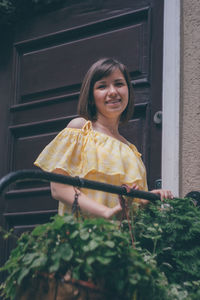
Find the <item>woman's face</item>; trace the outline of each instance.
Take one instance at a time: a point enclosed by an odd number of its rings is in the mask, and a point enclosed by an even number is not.
[[[109,76],[102,78],[94,84],[93,93],[95,103],[97,111],[97,120],[100,115],[110,118],[110,117],[119,119],[120,116],[125,109],[128,103],[129,93],[127,84],[123,74],[119,69],[115,69]]]

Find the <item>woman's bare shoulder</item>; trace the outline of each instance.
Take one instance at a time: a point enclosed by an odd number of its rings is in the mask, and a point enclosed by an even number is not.
[[[77,117],[79,118],[76,118],[70,121],[67,126],[69,128],[75,128],[80,129],[84,126],[87,121],[88,120],[83,119],[85,118]]]

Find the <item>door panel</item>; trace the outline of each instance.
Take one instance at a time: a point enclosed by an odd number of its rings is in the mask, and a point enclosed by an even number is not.
[[[101,31],[95,32],[95,25],[93,28],[93,33],[89,32],[83,37],[72,28],[70,37],[68,29],[65,37],[64,34],[51,35],[48,39],[40,39],[40,44],[34,40],[17,43],[15,45],[17,65],[18,82],[17,83],[18,87],[17,92],[18,92],[17,103],[25,103],[43,98],[44,95],[61,92],[63,93],[62,89],[67,91],[79,88],[84,75],[89,66],[100,57],[116,57],[128,65],[133,78],[144,81],[148,81],[149,44],[149,40],[145,38],[149,30],[150,8],[143,10],[138,23],[134,24],[135,19],[135,15],[138,16],[137,12],[130,14],[126,14],[129,19],[131,14],[133,25],[126,25],[126,15],[124,15],[124,25],[116,16],[114,24],[112,19],[105,33],[104,23],[99,21],[98,25],[103,25]],[[115,22],[121,24],[121,28],[116,29]],[[50,44],[56,38],[57,44]]]

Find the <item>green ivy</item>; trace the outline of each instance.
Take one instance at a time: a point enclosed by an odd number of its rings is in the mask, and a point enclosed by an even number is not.
[[[200,211],[190,199],[178,199],[166,200],[164,205],[159,200],[154,204],[150,204],[146,209],[134,210],[132,217],[132,225],[136,246],[133,250],[130,238],[127,221],[123,221],[123,226],[119,228],[118,221],[108,221],[101,219],[88,219],[84,221],[75,220],[72,216],[66,215],[62,217],[57,215],[49,223],[38,226],[30,233],[24,233],[19,239],[16,248],[12,251],[9,259],[0,270],[9,273],[2,287],[2,294],[5,298],[15,299],[17,291],[20,286],[31,286],[31,281],[38,278],[43,274],[51,274],[57,278],[62,278],[66,271],[70,273],[73,279],[89,281],[101,286],[110,295],[108,299],[133,300],[196,300],[200,298]]]
[[[138,210],[138,213],[134,221],[134,230],[136,239],[140,247],[150,252],[155,258],[160,272],[164,272],[170,283],[184,286],[191,294],[192,299],[198,299],[200,292],[200,210],[194,204],[192,200],[187,198],[183,199],[175,198],[176,199],[166,201],[164,206],[159,202],[155,205],[149,205],[146,210]],[[194,297],[198,294],[197,298]]]
[[[13,250],[9,259],[1,271],[8,271],[8,276],[3,287],[3,296],[15,299],[18,287],[23,284],[26,286],[31,286],[31,280],[43,273],[53,273],[56,278],[61,278],[67,271],[71,273],[73,279],[89,280],[96,284],[100,282],[103,284],[103,289],[113,295],[113,299],[132,299],[134,294],[144,300],[149,299],[159,300],[160,299],[168,299],[164,286],[167,278],[158,272],[155,266],[155,262],[145,261],[143,255],[132,247],[130,243],[129,233],[121,231],[117,222],[109,222],[102,219],[89,219],[82,222],[77,222],[72,216],[66,215],[63,217],[59,216],[55,216],[52,222],[37,227],[30,233],[25,233],[20,237],[17,247]],[[147,296],[146,290],[149,291]]]

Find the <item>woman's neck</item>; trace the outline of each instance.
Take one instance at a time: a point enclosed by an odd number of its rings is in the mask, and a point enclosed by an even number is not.
[[[97,121],[93,122],[93,128],[98,131],[114,136],[118,136],[119,134],[118,128],[119,124],[119,121],[115,119],[111,119],[100,117],[98,117]]]

